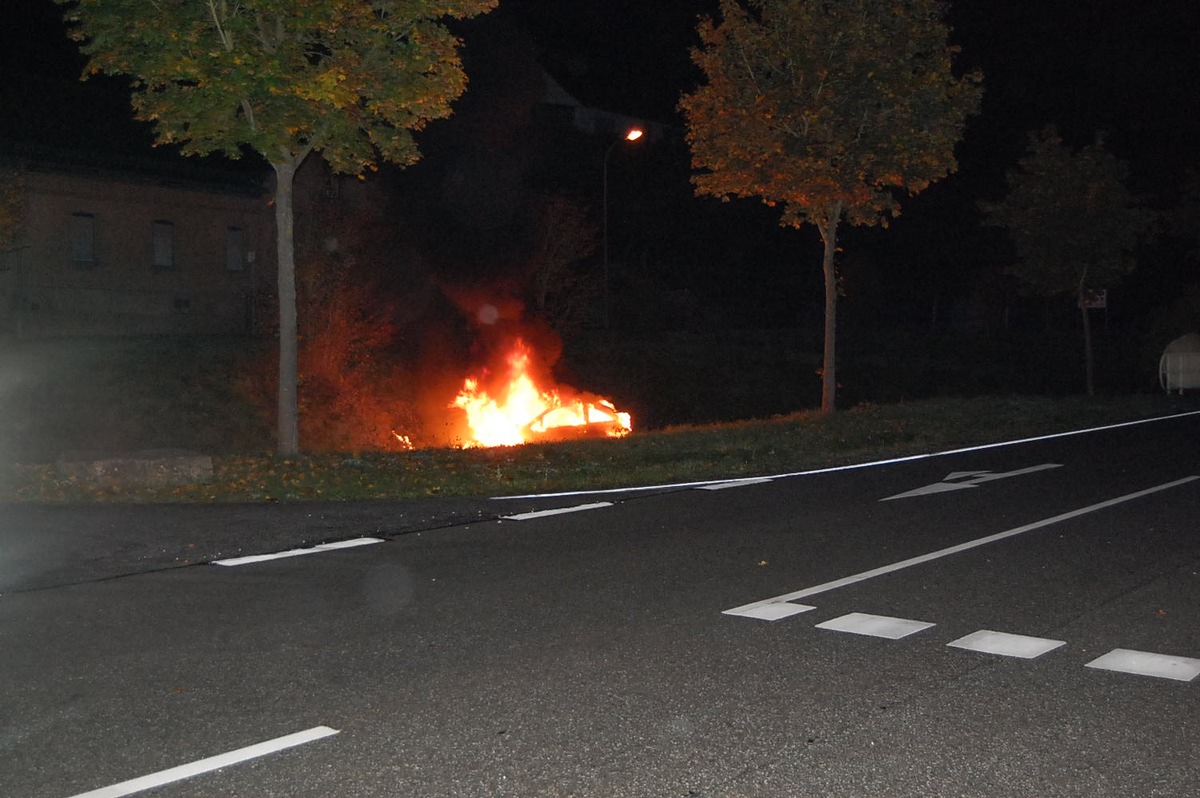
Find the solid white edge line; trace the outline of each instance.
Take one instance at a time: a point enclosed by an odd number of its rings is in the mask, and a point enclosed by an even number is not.
[[[223,566],[235,566],[306,555],[385,542],[379,538],[364,537],[321,544],[311,547],[294,549],[273,553],[215,560],[211,561],[211,564]]]
[[[1191,416],[1200,415],[1200,411],[1190,411],[1171,415],[1111,424],[1097,427],[1049,434],[1026,438],[972,446],[937,452],[917,454],[875,461],[764,476],[747,477],[735,480],[726,478],[709,480],[632,487],[517,495],[495,496],[489,498],[496,501],[629,493],[649,491],[691,488],[717,484],[753,480],[770,480],[856,470],[932,458],[966,453],[1048,440]]]
[[[725,610],[721,614],[746,615],[747,611],[764,605],[801,599],[894,572],[1031,531],[1188,483],[1200,479],[1194,475],[1101,502],[1008,530],[952,546],[794,592]]]
[[[549,516],[571,513],[612,506],[612,502],[597,502],[595,503],[585,504],[568,507],[528,512],[524,513],[506,516],[501,516],[502,520],[527,520]]]
[[[325,726],[317,726],[304,731],[262,742],[239,749],[109,786],[76,795],[70,798],[118,798],[261,757],[339,733],[339,731]]]

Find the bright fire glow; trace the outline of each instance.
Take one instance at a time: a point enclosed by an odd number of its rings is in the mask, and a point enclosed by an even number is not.
[[[514,445],[540,440],[556,440],[573,437],[598,436],[618,437],[629,433],[632,429],[630,414],[618,411],[609,400],[577,393],[564,387],[540,388],[531,375],[531,352],[525,343],[518,339],[506,357],[507,378],[497,381],[500,387],[493,395],[483,388],[477,378],[467,378],[452,404],[466,413],[471,438],[463,443],[464,448]]]

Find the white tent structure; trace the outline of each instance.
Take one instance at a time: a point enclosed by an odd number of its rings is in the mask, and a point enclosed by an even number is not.
[[[1160,360],[1160,384],[1167,393],[1176,391],[1180,393],[1187,389],[1200,389],[1200,334],[1189,333],[1174,340],[1166,346]]]

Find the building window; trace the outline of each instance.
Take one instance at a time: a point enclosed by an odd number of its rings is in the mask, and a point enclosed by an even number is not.
[[[245,262],[245,251],[244,230],[239,227],[228,227],[226,231],[226,242],[225,257],[226,269],[231,272],[244,270]]]
[[[71,236],[73,261],[79,266],[89,266],[94,265],[96,258],[95,223],[95,215],[88,213],[73,213],[71,220]]]
[[[153,224],[153,266],[155,270],[166,270],[175,268],[174,229],[174,224],[169,221],[155,220]]]

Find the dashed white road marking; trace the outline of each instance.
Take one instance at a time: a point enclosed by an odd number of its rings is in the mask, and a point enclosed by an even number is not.
[[[1033,659],[1065,645],[1065,641],[1055,640],[988,630],[980,630],[951,642],[947,646],[983,653],[1027,659]]]
[[[1200,659],[1123,649],[1115,649],[1108,653],[1087,663],[1084,667],[1190,682],[1200,674]]]
[[[1136,499],[1198,480],[1200,476],[1194,475],[1094,504],[991,535],[959,544],[790,593],[725,610],[723,614],[760,618],[764,616],[754,611],[763,605],[794,601],[884,575],[965,551],[1111,507]]]
[[[337,730],[324,726],[317,726],[304,731],[256,744],[173,768],[76,795],[71,798],[118,798],[154,788],[281,751],[339,733]]]
[[[817,609],[813,606],[786,602],[778,602],[752,607],[742,614],[746,616],[772,621]]]
[[[745,486],[768,483],[774,480],[769,477],[757,477],[753,478],[739,479],[716,483],[699,485],[696,489],[714,491]]]
[[[529,512],[505,516],[500,516],[504,520],[527,520],[544,517],[590,510],[605,507],[612,506],[612,502],[596,502],[587,504]]]
[[[364,537],[354,539],[332,542],[306,548],[299,548],[280,552],[258,555],[253,555],[212,561],[213,565],[230,566],[235,566],[305,555],[384,542],[384,539]]]
[[[896,640],[933,627],[934,623],[854,612],[817,624],[817,628]]]

